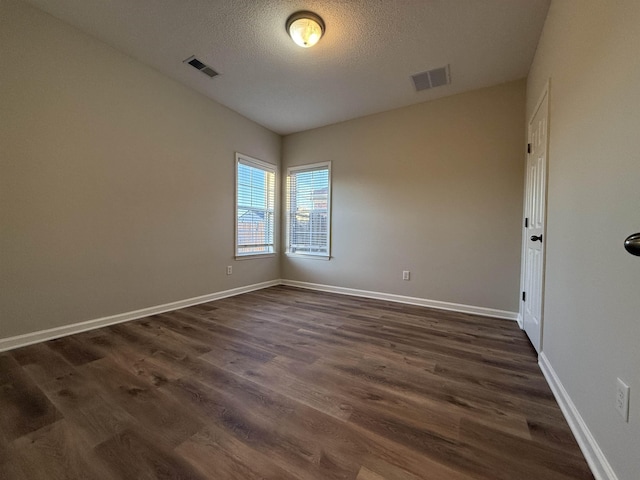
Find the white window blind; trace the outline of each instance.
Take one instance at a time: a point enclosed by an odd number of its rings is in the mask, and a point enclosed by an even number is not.
[[[275,221],[275,193],[276,173],[275,166],[240,154],[236,154],[236,256],[245,256],[273,254],[275,250],[274,243]]]
[[[287,253],[326,257],[330,257],[330,163],[325,163],[289,168],[287,172]]]

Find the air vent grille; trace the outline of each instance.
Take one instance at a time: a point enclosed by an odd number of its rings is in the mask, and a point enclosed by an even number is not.
[[[445,85],[450,84],[450,78],[449,65],[416,74],[411,77],[414,83],[416,91],[420,91]]]
[[[207,66],[206,66],[200,70],[203,73],[207,75],[212,78],[218,75],[218,73],[211,68]]]
[[[192,58],[188,63],[198,70],[201,70],[207,66],[196,58]]]
[[[202,62],[194,56],[191,56],[183,61],[183,63],[187,63],[208,76],[212,78],[218,75],[216,71],[209,66]]]

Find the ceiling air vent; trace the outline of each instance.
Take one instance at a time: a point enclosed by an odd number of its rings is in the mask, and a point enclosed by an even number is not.
[[[210,67],[199,60],[195,56],[191,56],[183,61],[183,63],[187,63],[208,76],[212,78],[218,75],[218,73]]]
[[[449,65],[416,74],[411,77],[415,85],[416,91],[420,91],[445,85],[450,84],[450,78]]]

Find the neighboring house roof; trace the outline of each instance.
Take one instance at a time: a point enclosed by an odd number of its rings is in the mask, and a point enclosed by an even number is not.
[[[248,223],[259,223],[265,221],[265,212],[256,211],[252,210],[248,210],[248,211],[241,215],[238,220],[239,222]]]

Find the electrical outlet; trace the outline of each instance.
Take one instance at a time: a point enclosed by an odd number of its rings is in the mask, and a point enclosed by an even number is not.
[[[617,378],[616,395],[616,409],[626,422],[628,422],[629,401],[630,387],[623,382],[620,378]]]
[[[227,270],[226,271],[227,275],[232,275],[233,271],[232,266],[227,266]]]
[[[403,271],[402,275],[402,279],[406,281],[409,281],[410,279],[410,271]]]

